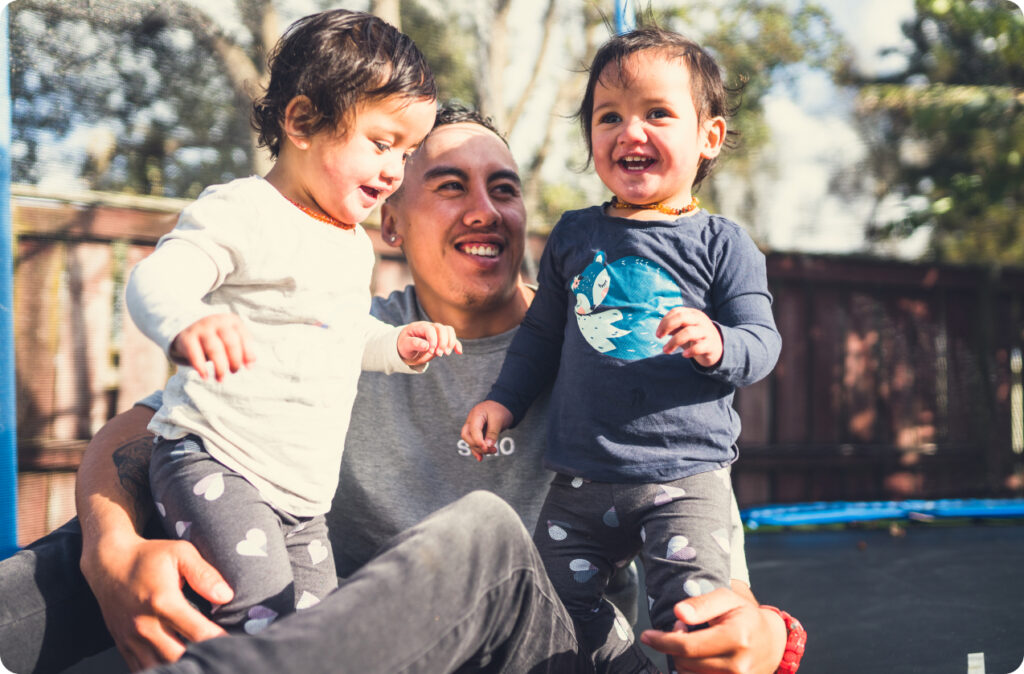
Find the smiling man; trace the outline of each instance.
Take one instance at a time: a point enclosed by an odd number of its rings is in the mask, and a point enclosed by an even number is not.
[[[463,355],[437,362],[413,386],[399,378],[362,373],[338,489],[328,522],[341,575],[348,575],[369,560],[386,540],[473,489],[487,489],[510,503],[530,530],[534,525],[550,475],[540,462],[545,434],[545,404],[500,440],[499,451],[479,464],[460,438],[461,418],[489,385],[487,373],[496,372],[534,293],[520,278],[526,221],[517,166],[506,144],[474,114],[456,110],[441,110],[437,126],[408,163],[405,184],[382,208],[382,236],[388,244],[403,248],[415,284],[374,302],[373,314],[387,323],[402,324],[417,315],[452,325],[463,344]]]

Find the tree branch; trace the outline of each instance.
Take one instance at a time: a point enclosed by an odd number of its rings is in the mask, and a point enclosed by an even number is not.
[[[555,24],[555,11],[556,5],[555,0],[549,0],[543,23],[542,38],[539,52],[534,62],[532,71],[527,84],[520,95],[507,119],[506,133],[510,133],[515,127],[527,102],[533,93],[537,82],[542,71],[543,62],[549,47]]]

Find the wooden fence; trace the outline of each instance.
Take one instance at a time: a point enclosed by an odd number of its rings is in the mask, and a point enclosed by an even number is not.
[[[1020,494],[1024,477],[1021,384],[1021,350],[1024,345],[1024,271],[956,267],[841,257],[769,254],[768,271],[776,320],[784,339],[781,357],[772,377],[738,393],[736,405],[744,422],[740,459],[733,472],[742,503],[919,497],[926,498]]]
[[[784,348],[778,366],[769,379],[738,393],[736,404],[744,424],[734,478],[741,504],[812,500],[1019,494],[1024,483],[1020,352],[1024,342],[1024,271],[992,271],[840,257],[770,254],[767,267]],[[12,200],[15,260],[15,311],[19,452],[19,541],[27,543],[72,513],[73,473],[90,435],[108,418],[162,385],[169,370],[163,355],[134,328],[123,307],[123,284],[131,267],[150,251],[157,238],[172,227],[184,202],[98,193],[50,195],[16,185]],[[373,288],[383,294],[410,281],[403,262],[371,226],[367,227],[378,255]],[[545,240],[533,235],[529,249],[537,256]]]

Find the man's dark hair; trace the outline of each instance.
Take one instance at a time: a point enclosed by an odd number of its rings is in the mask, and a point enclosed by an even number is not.
[[[306,96],[311,103],[308,115],[302,122],[306,132],[311,135],[326,129],[341,132],[346,131],[358,104],[379,101],[394,95],[418,99],[435,99],[437,94],[434,77],[422,54],[410,38],[382,20],[369,14],[344,10],[331,10],[307,16],[293,23],[278,42],[268,60],[271,74],[266,93],[253,103],[251,123],[259,135],[259,144],[268,148],[274,158],[279,153],[283,136],[282,128],[287,106],[296,96]]]
[[[456,101],[448,101],[439,105],[436,118],[432,130],[447,125],[459,123],[473,123],[481,126],[496,134],[508,146],[507,140],[496,127],[491,117],[483,115],[476,109]]]
[[[612,37],[598,50],[588,70],[589,76],[584,96],[576,115],[579,121],[588,151],[587,164],[594,158],[591,133],[595,89],[602,77],[615,76],[622,78],[622,84],[628,84],[628,73],[623,70],[624,61],[633,54],[643,51],[657,51],[669,58],[681,60],[686,66],[690,74],[691,95],[697,110],[698,123],[719,116],[727,119],[733,112],[728,100],[729,91],[725,87],[720,68],[711,55],[695,42],[675,32],[653,25],[645,25],[629,32]],[[693,186],[699,185],[709,174],[717,158],[711,159],[701,158]],[[736,132],[728,129],[726,147],[734,147]],[[605,68],[614,64],[618,73],[605,75]]]

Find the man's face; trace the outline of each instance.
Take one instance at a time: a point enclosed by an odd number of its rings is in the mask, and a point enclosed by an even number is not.
[[[439,303],[455,309],[496,309],[516,295],[525,241],[525,212],[517,168],[508,148],[494,133],[475,123],[459,123],[441,127],[431,132],[407,164],[405,182],[397,201],[386,205],[385,217],[394,216],[396,234],[400,236],[420,300],[428,312]]]

